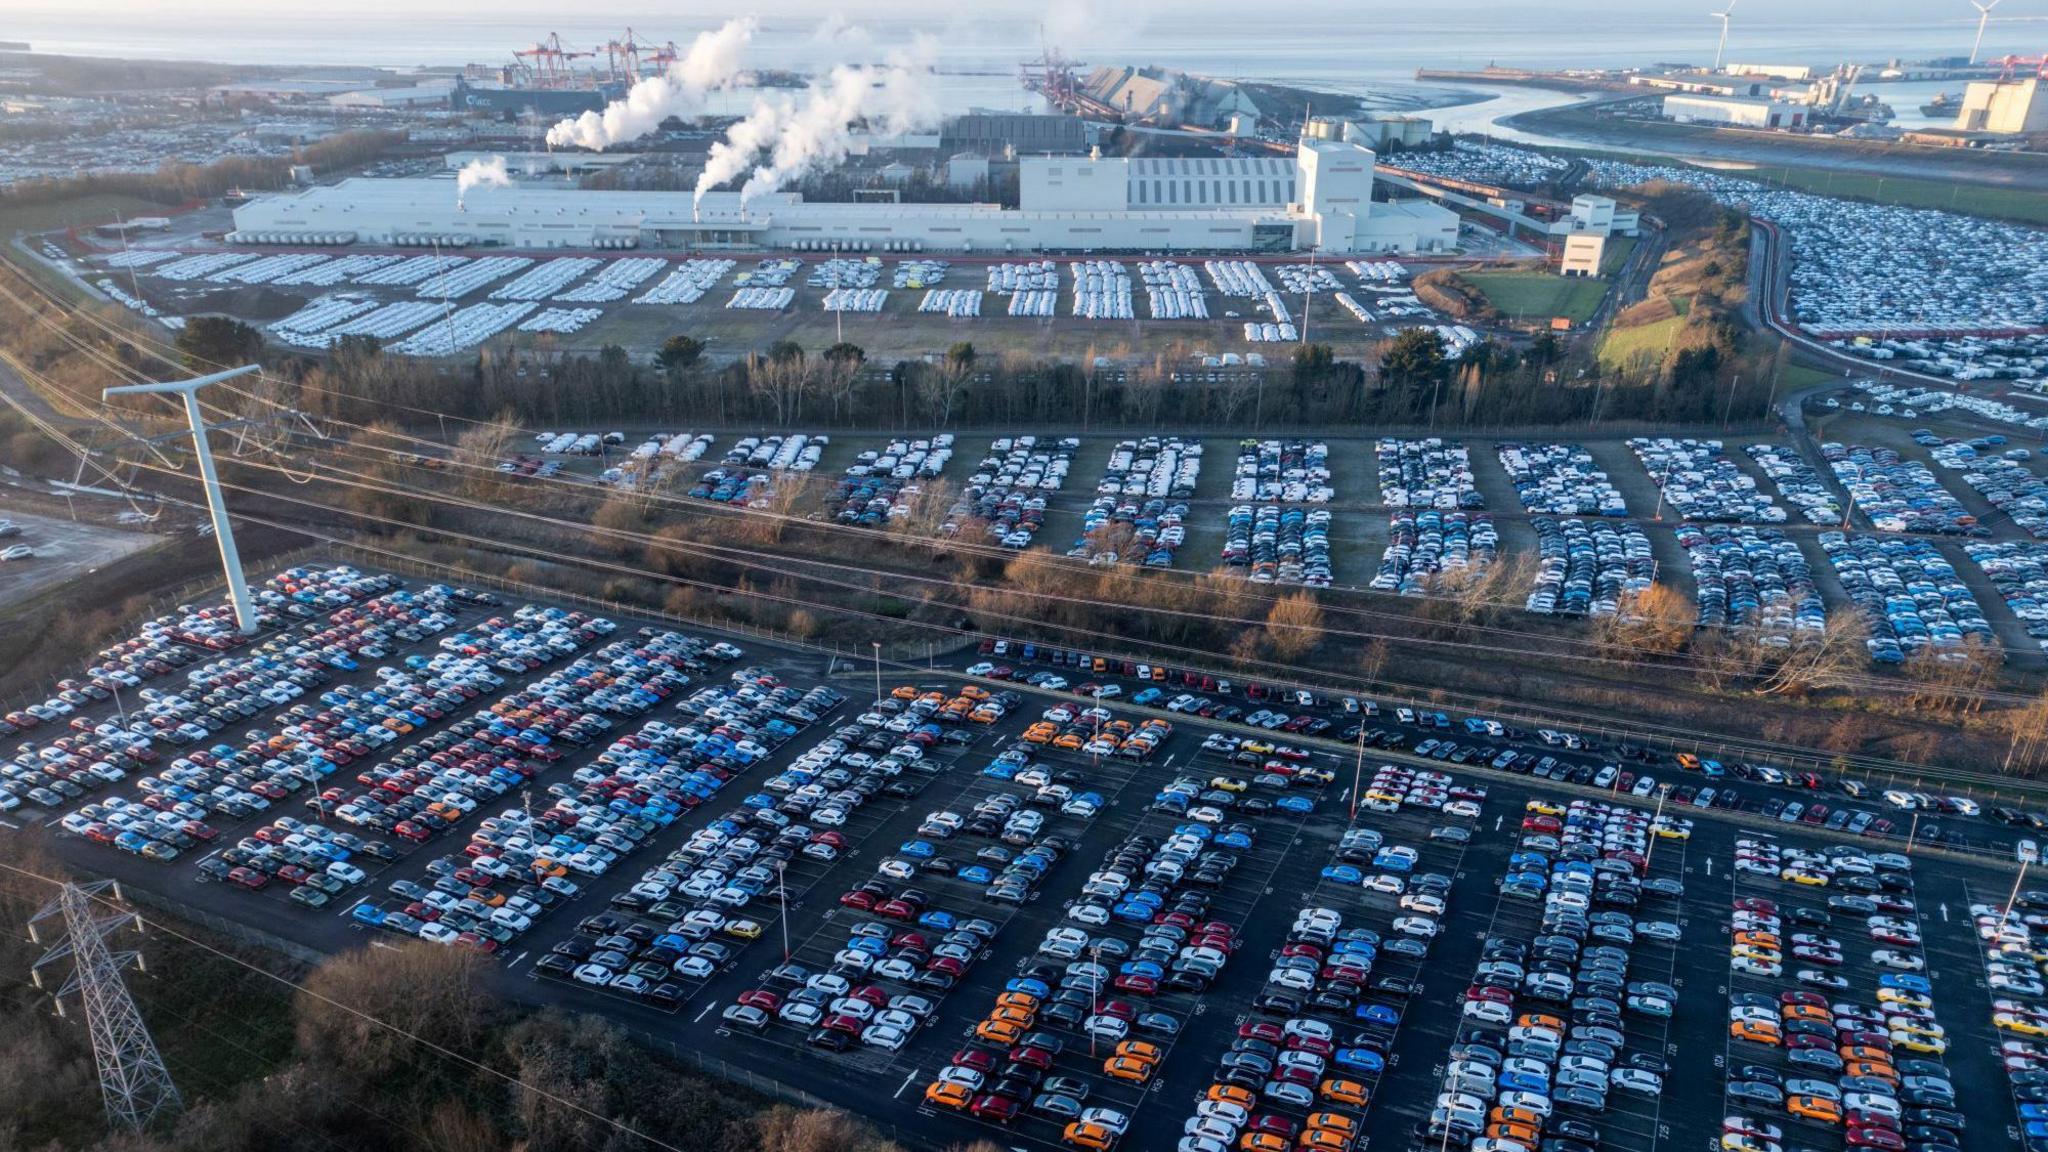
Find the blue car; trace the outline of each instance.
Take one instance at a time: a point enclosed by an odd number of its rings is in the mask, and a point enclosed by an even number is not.
[[[1007,781],[1013,778],[1018,769],[1017,765],[1000,761],[989,764],[980,771],[983,776]]]
[[[929,859],[936,854],[935,846],[929,842],[920,839],[905,842],[899,846],[899,854],[916,859]]]
[[[1299,813],[1308,813],[1314,811],[1314,801],[1308,797],[1299,795],[1286,795],[1274,800],[1274,806],[1281,810]]]
[[[1368,1023],[1392,1026],[1399,1022],[1399,1014],[1393,1009],[1384,1005],[1370,1004],[1360,1006],[1353,1012],[1356,1019]]]
[[[1049,985],[1039,979],[1024,977],[1016,977],[1006,982],[1005,992],[1020,992],[1043,999],[1052,994]]]
[[[1130,702],[1134,705],[1149,705],[1161,698],[1163,694],[1161,690],[1155,687],[1151,687],[1142,690],[1132,696]]]
[[[887,943],[882,938],[867,936],[858,936],[849,940],[846,946],[848,950],[863,952],[875,956],[882,956],[887,954]]]
[[[1252,837],[1246,833],[1238,831],[1228,831],[1215,836],[1214,843],[1219,846],[1244,850],[1249,850],[1253,845]]]
[[[1549,1090],[1549,1080],[1531,1073],[1503,1071],[1497,1078],[1497,1084],[1503,1091],[1519,1091],[1543,1094],[1547,1095]]]
[[[1906,990],[1922,994],[1931,994],[1931,983],[1924,977],[1909,973],[1885,973],[1879,977],[1880,986]]]
[[[1363,1048],[1339,1048],[1331,1059],[1336,1066],[1367,1074],[1375,1074],[1381,1072],[1385,1065],[1384,1059],[1379,1053]]]
[[[1156,980],[1164,978],[1165,972],[1163,966],[1153,961],[1129,961],[1119,965],[1118,974],[1122,976],[1145,976]]]
[[[934,910],[925,913],[918,918],[917,923],[922,927],[946,931],[951,930],[957,922],[957,918],[951,913],[943,910]]]
[[[955,875],[962,881],[973,884],[987,884],[993,879],[994,873],[990,868],[980,865],[972,865],[959,870]]]
[[[373,927],[382,925],[387,915],[383,909],[375,904],[365,903],[359,903],[352,909],[351,916],[354,921],[359,924]]]
[[[1321,871],[1322,879],[1345,884],[1360,884],[1363,879],[1363,872],[1355,866],[1347,864],[1336,864],[1323,867]]]

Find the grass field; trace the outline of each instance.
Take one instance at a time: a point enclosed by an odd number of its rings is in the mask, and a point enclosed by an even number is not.
[[[1950,181],[1781,165],[1763,165],[1742,175],[1771,184],[1802,191],[1892,205],[1948,209],[1966,213],[2037,223],[2048,223],[2048,198],[2037,190]]]
[[[1634,250],[1638,242],[1637,237],[1615,236],[1610,238],[1604,249],[1600,274],[1604,277],[1614,276],[1622,269]]]
[[[1643,362],[1660,360],[1684,323],[1683,316],[1672,316],[1665,319],[1633,327],[1610,329],[1602,339],[1598,354],[1601,364],[1611,368],[1619,368]]]
[[[42,232],[78,226],[89,226],[140,215],[162,215],[167,205],[138,198],[113,194],[98,194],[60,202],[15,204],[0,198],[0,235]]]
[[[1468,272],[1462,277],[1486,297],[1501,312],[1511,317],[1563,316],[1582,324],[1595,313],[1608,286],[1602,279],[1570,278],[1539,272]]]

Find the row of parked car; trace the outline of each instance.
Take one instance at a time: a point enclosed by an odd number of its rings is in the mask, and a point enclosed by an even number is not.
[[[1729,1105],[1722,1143],[1731,1152],[1780,1152],[1788,1139],[1780,1125],[1840,1129],[1846,1146],[1898,1152],[1938,1152],[1959,1147],[1964,1123],[1953,1082],[1942,1060],[1950,1042],[1935,1016],[1915,915],[1909,861],[1897,854],[1872,854],[1854,845],[1835,845],[1814,851],[1746,837],[1737,843],[1738,874],[1797,890],[1845,888],[1821,905],[1737,894],[1730,918],[1731,952]],[[1874,944],[1868,966],[1851,963],[1838,933],[1844,920],[1859,922]],[[1872,1000],[1859,1002],[1853,995],[1865,978],[1874,984]],[[1763,1108],[1779,1112],[1781,1118],[1767,1121],[1752,1113]]]
[[[2011,449],[1999,454],[1987,438],[1965,441],[1933,438],[1932,459],[1944,468],[1957,473],[1964,482],[2013,523],[2037,539],[2048,534],[2048,483],[2019,461],[2032,455],[2026,448]]]
[[[1539,902],[1540,918],[1531,937],[1497,930],[1488,935],[1460,1010],[1462,1026],[1428,1120],[1417,1132],[1418,1138],[1458,1142],[1476,1152],[1578,1152],[1601,1146],[1601,1126],[1616,1094],[1653,1098],[1662,1092],[1669,1070],[1660,1052],[1630,1046],[1631,1021],[1661,1021],[1672,1016],[1679,993],[1659,980],[1631,979],[1632,948],[1643,938],[1675,940],[1677,924],[1653,920],[1664,929],[1637,932],[1634,911],[1645,897],[1673,898],[1683,891],[1676,880],[1645,878],[1656,829],[1650,814],[1627,806],[1577,800],[1568,806],[1531,800],[1501,888],[1501,899]]]
[[[1080,441],[1071,437],[1049,442],[1044,448],[1036,435],[994,439],[988,454],[962,488],[941,529],[952,536],[978,523],[989,540],[1011,549],[1028,548],[1043,523],[1048,495],[1062,488]]]
[[[1067,554],[1104,565],[1123,562],[1128,554],[1141,555],[1144,567],[1169,568],[1186,537],[1185,520],[1200,470],[1201,442],[1177,437],[1150,437],[1140,440],[1124,440],[1116,445],[1097,488],[1098,496],[1083,516],[1083,533]]]
[[[1925,648],[1956,655],[1971,638],[1995,651],[1996,638],[1974,597],[1953,566],[1929,540],[1823,532],[1817,541],[1833,566],[1848,598],[1869,622],[1870,634],[1866,642],[1874,662],[1899,665],[1910,655]]]
[[[1684,520],[1698,522],[1782,523],[1788,518],[1785,513],[1751,477],[1741,471],[1725,453],[1720,440],[1664,437],[1633,437],[1628,444],[1661,493],[1662,502],[1669,504]]]
[[[1255,583],[1327,587],[1333,582],[1329,535],[1332,512],[1323,508],[1312,509],[1268,504],[1235,506],[1228,512],[1222,558],[1225,567],[1242,570],[1245,577]]]
[[[846,470],[826,499],[826,510],[840,524],[878,526],[908,513],[922,490],[919,482],[938,478],[951,460],[954,438],[952,433],[942,433],[929,438],[891,440],[882,450],[864,450]]]
[[[1731,628],[1750,632],[1767,645],[1786,648],[1797,638],[1815,639],[1826,627],[1827,609],[1811,568],[1797,542],[1776,528],[1721,524],[1687,525],[1677,528],[1678,544],[1686,550],[1695,580],[1698,627]]]
[[[1821,452],[1851,500],[1854,510],[1866,516],[1875,528],[1888,532],[1914,532],[1936,534],[1986,536],[1990,535],[1923,463],[1901,457],[1895,449],[1828,442],[1821,444]]]
[[[2048,940],[2041,935],[2048,926],[2048,893],[2030,890],[2019,893],[2005,905],[1978,903],[1970,906],[1973,928],[1982,949],[1986,986],[1993,992],[1992,1023],[1999,1037],[1998,1055],[2009,1082],[2020,1126],[2019,1143],[2028,1152],[2048,1150],[2048,1041],[2048,983],[2044,983],[2043,959],[2048,959]]]
[[[1231,490],[1231,500],[1283,503],[1327,503],[1336,497],[1328,463],[1329,449],[1324,442],[1293,439],[1246,439],[1239,442]]]

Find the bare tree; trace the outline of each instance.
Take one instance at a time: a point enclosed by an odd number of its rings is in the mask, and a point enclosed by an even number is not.
[[[1266,640],[1274,654],[1283,661],[1291,662],[1316,648],[1323,640],[1323,611],[1315,595],[1305,589],[1275,601],[1266,618]]]
[[[1595,637],[1605,654],[1616,659],[1648,654],[1667,655],[1679,650],[1692,632],[1694,613],[1684,597],[1666,584],[1652,584],[1646,588],[1622,597],[1617,612],[1599,619],[1594,628]]]
[[[1843,609],[1830,614],[1821,636],[1815,641],[1796,644],[1784,654],[1781,661],[1762,678],[1760,690],[1771,694],[1801,695],[1839,685],[1847,677],[1862,671],[1868,663],[1869,621],[1859,610]]]
[[[463,494],[474,498],[494,501],[510,495],[511,485],[508,476],[498,471],[498,466],[511,457],[511,447],[521,432],[508,416],[502,416],[496,420],[472,424],[459,435],[452,455],[459,475],[459,487]]]

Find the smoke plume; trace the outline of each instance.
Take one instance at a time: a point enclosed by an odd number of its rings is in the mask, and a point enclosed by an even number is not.
[[[731,20],[716,30],[699,33],[682,59],[672,63],[664,73],[637,81],[623,97],[601,110],[562,120],[547,131],[549,147],[578,146],[598,151],[639,138],[655,130],[665,118],[698,112],[708,92],[731,83],[739,72],[745,47],[755,33],[756,21],[750,17]]]
[[[931,127],[940,120],[928,75],[934,44],[921,38],[910,52],[895,54],[885,66],[839,66],[812,85],[802,99],[759,100],[750,115],[730,128],[725,139],[713,147],[697,187],[697,197],[753,167],[740,192],[743,203],[843,160],[850,148],[854,129],[863,124],[878,132],[897,134]]]
[[[457,178],[457,203],[460,208],[471,190],[479,186],[505,187],[511,183],[506,160],[502,155],[493,155],[488,160],[480,159],[471,161],[459,170]]]

